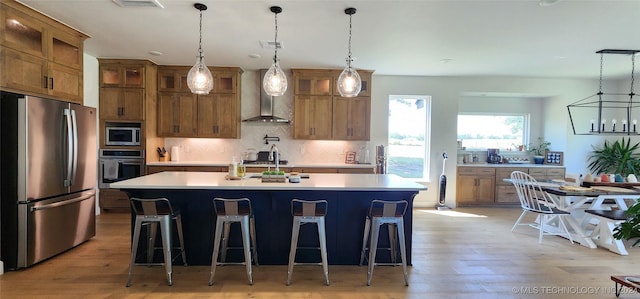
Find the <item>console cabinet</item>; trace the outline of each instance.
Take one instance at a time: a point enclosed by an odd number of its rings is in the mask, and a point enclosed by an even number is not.
[[[83,42],[88,36],[25,6],[15,1],[3,0],[0,3],[0,88],[11,92],[26,93],[83,104]]]
[[[565,175],[565,167],[502,167],[480,166],[459,166],[457,170],[457,179],[456,198],[458,206],[473,205],[518,205],[520,202],[516,191],[512,183],[503,181],[509,178],[512,171],[521,171],[529,174],[539,181],[546,181],[556,179],[564,179]]]

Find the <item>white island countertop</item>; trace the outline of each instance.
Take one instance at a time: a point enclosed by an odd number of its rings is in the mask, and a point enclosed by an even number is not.
[[[345,191],[414,191],[427,190],[426,186],[392,174],[347,174],[333,173],[329,174],[313,173],[307,178],[300,179],[300,183],[278,183],[268,182],[264,183],[258,178],[250,178],[254,174],[249,173],[243,180],[226,180],[226,173],[212,172],[161,172],[109,184],[110,188],[123,189],[206,189],[233,190],[322,190]]]
[[[355,164],[333,163],[293,163],[289,161],[287,164],[280,164],[280,167],[285,168],[302,168],[306,167],[313,168],[373,168],[377,166],[374,164]],[[230,162],[226,161],[168,161],[164,162],[147,162],[146,165],[149,166],[218,166],[227,167]],[[256,164],[252,163],[250,164],[245,164],[245,166],[250,167],[274,167],[276,164]]]

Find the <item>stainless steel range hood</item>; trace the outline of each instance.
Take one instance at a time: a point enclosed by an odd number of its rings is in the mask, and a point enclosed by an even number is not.
[[[249,118],[242,121],[245,122],[253,122],[276,123],[281,123],[285,124],[290,122],[290,120],[284,118],[278,117],[273,115],[273,101],[274,97],[266,94],[262,86],[262,81],[267,70],[263,68],[260,72],[260,82],[259,86],[260,92],[260,115],[255,117]]]

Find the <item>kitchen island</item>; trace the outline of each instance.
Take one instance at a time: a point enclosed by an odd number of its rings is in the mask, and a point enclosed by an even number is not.
[[[180,209],[183,218],[183,229],[188,265],[210,265],[216,216],[213,207],[213,197],[232,198],[250,198],[255,215],[258,253],[260,264],[283,265],[287,264],[291,238],[292,218],[290,211],[290,203],[293,198],[310,200],[323,199],[328,200],[328,209],[326,217],[326,226],[328,259],[330,264],[345,265],[354,265],[359,263],[365,219],[371,201],[375,199],[390,200],[407,200],[409,205],[404,221],[408,263],[411,262],[412,209],[414,196],[421,190],[426,190],[425,186],[395,175],[359,174],[310,174],[308,178],[303,178],[300,183],[262,183],[259,178],[252,178],[252,174],[241,180],[226,180],[226,173],[206,172],[162,172],[110,184],[112,188],[118,188],[134,197],[148,198],[167,197],[174,207]],[[317,246],[317,235],[315,227],[309,225],[301,227],[299,247]],[[315,250],[299,250],[297,262],[319,261],[319,252]],[[230,239],[230,247],[240,243],[238,228],[232,227]],[[242,259],[240,251],[229,251],[229,259]],[[380,258],[384,258],[385,254],[379,253]]]

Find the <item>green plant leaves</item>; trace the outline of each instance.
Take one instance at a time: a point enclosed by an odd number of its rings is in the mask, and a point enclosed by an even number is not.
[[[594,148],[590,157],[588,167],[594,174],[607,173],[622,174],[620,175],[636,174],[640,168],[640,153],[635,152],[640,146],[640,142],[632,145],[629,137],[625,142],[624,138],[620,141],[616,140],[615,142],[611,143],[605,140],[603,148],[599,149]]]
[[[613,233],[614,231],[613,237],[617,239],[621,239],[630,240],[635,239],[636,241],[631,245],[634,246],[640,244],[640,202],[638,202],[630,207],[625,213],[627,220],[623,222],[618,226],[614,228]]]

